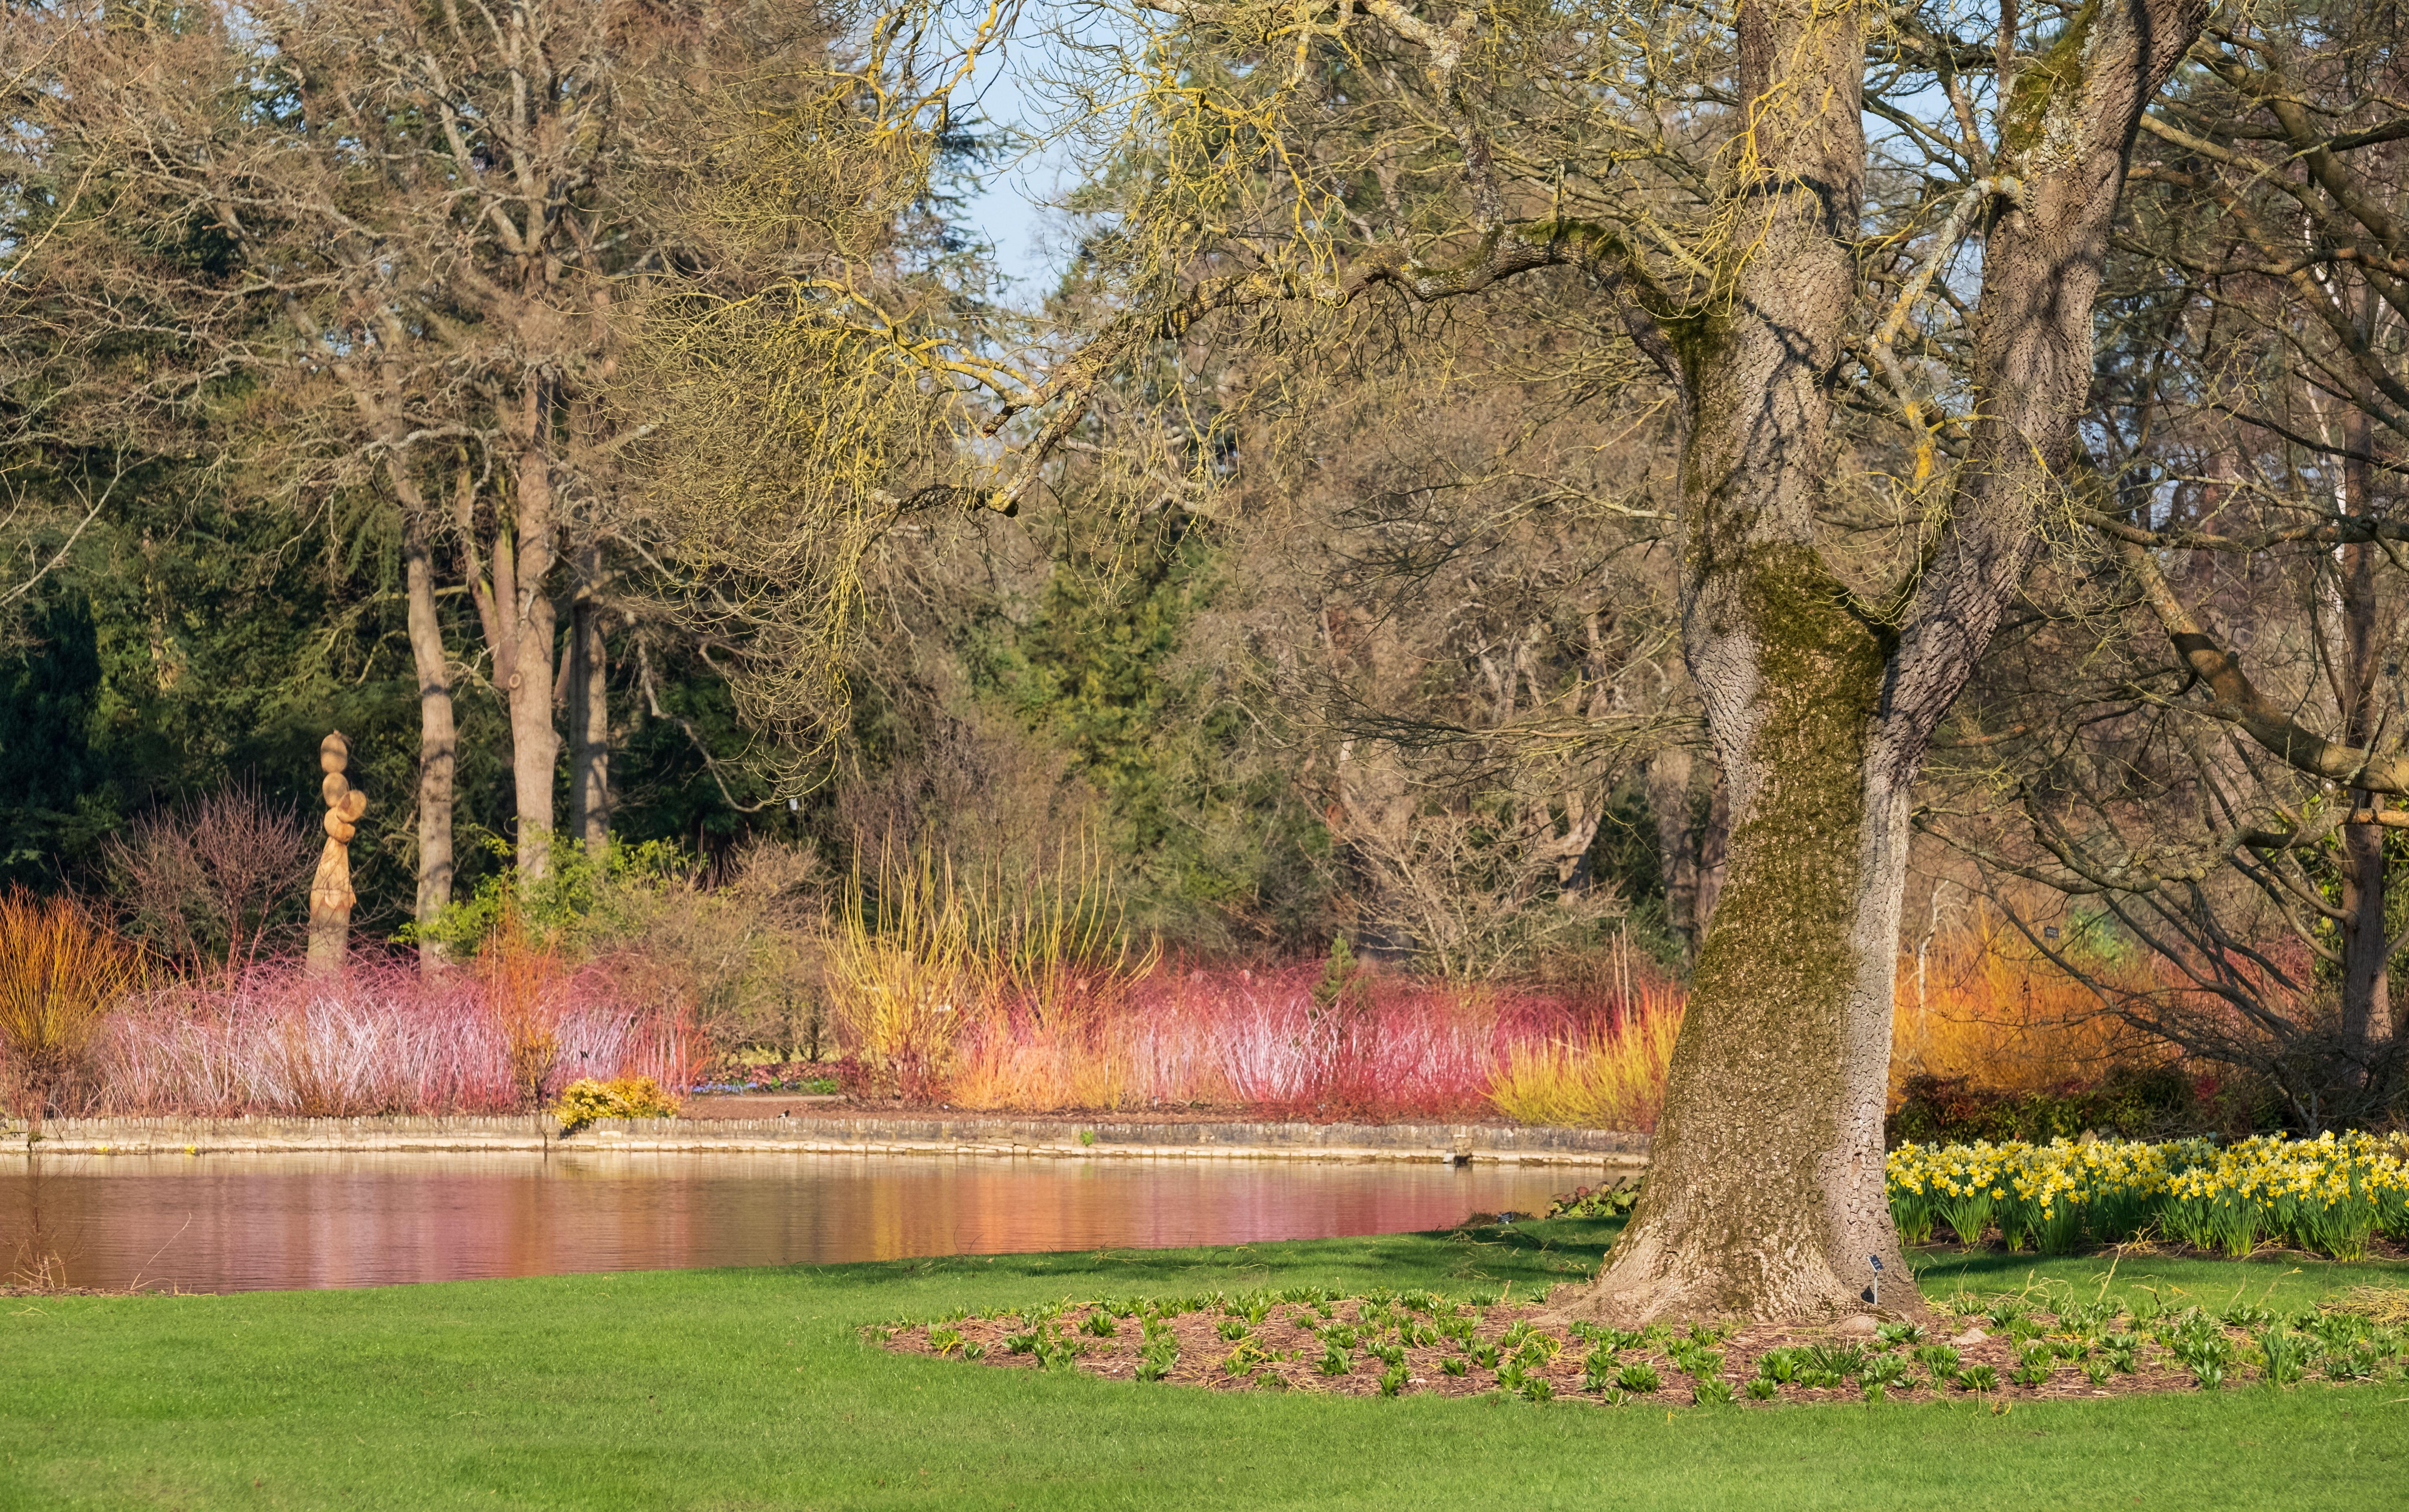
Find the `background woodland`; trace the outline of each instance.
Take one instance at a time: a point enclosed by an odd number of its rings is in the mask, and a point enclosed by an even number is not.
[[[396,983],[536,951],[593,1003],[664,1003],[683,1058],[847,1058],[871,1090],[1011,1105],[1193,1102],[1450,1109],[1507,1091],[1528,1116],[1645,1121],[1648,1093],[1595,1094],[1677,1001],[1724,873],[1726,800],[1681,646],[1673,395],[1579,266],[1499,282],[1477,306],[1382,298],[1148,328],[1061,420],[1032,420],[1016,374],[1066,370],[1152,283],[1250,274],[1239,253],[1125,235],[1177,193],[1260,211],[1279,176],[1174,131],[1089,131],[1059,224],[1076,251],[1058,286],[1009,300],[967,209],[979,179],[1025,144],[973,108],[967,70],[1011,17],[675,0],[521,0],[510,7],[267,0],[255,5],[39,5],[0,21],[12,109],[0,196],[0,879],[91,904],[180,981],[236,983],[296,948],[321,737],[340,727],[371,805],[353,851],[356,942]],[[2041,513],[2044,544],[1920,783],[1900,971],[1898,1116],[1924,1130],[2362,1125],[2400,1118],[2409,1063],[2391,995],[2409,923],[2401,540],[2409,421],[2409,105],[2397,7],[2227,6],[2143,122],[2104,281],[2077,486]],[[1963,209],[1993,100],[1940,14],[1905,13],[1874,45],[1886,139],[1870,175],[1858,295],[1873,320],[1826,512],[1871,582],[1917,541],[1962,436],[1936,418],[1963,387],[1980,254]],[[1277,979],[1299,1036],[1363,1044],[1355,1092],[1236,1086],[1234,1038],[1191,1075],[1127,1036],[1242,988]],[[1434,131],[1332,108],[1312,140],[1354,213],[1432,237]],[[1685,80],[1696,108],[1632,173],[1706,164],[1727,59]],[[932,1029],[950,950],[1010,1033]],[[1232,58],[1287,54],[1246,32],[1179,76],[1250,89]],[[2086,12],[2041,6],[2016,20],[2035,69]],[[1481,1027],[1407,1055],[1433,992]],[[1404,24],[1331,69],[1405,67]]]

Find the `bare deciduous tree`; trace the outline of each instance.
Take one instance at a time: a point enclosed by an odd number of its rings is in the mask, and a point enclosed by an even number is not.
[[[998,425],[1032,413],[1031,465],[993,501],[1016,505],[1110,371],[1194,322],[1237,317],[1302,340],[1347,340],[1379,310],[1408,319],[1556,268],[1583,279],[1679,394],[1684,649],[1731,791],[1731,871],[1703,948],[1645,1198],[1584,1309],[1630,1318],[1680,1312],[1791,1318],[1861,1307],[1874,1257],[1905,1273],[1883,1193],[1882,1127],[1910,799],[1926,747],[2022,581],[2044,507],[2063,495],[2091,373],[2093,307],[2139,120],[2206,20],[2198,0],[2114,0],[1988,38],[1959,38],[1944,15],[1746,0],[1728,22],[1673,7],[1442,15],[1387,1],[1308,12],[1205,0],[1161,0],[1125,55],[1131,151],[1148,167],[1124,176],[1118,225],[1095,244],[1121,299],[1040,387],[1006,405]],[[1905,482],[1888,535],[1851,527],[1851,491],[1833,478],[1845,416],[1897,409],[1907,427]],[[1983,238],[1978,320],[1947,339],[1910,328],[1940,267],[1969,234]],[[1868,204],[1870,116],[1932,182]],[[1995,72],[1987,132],[1965,83]]]
[[[2108,337],[2090,435],[2098,480],[2077,514],[2089,529],[2031,606],[1964,730],[1969,775],[2018,794],[2030,829],[2019,836],[1980,799],[1941,805],[1935,823],[1992,866],[2084,900],[2166,963],[2170,983],[2146,990],[2092,968],[2082,952],[2052,952],[2096,984],[2108,1009],[2205,1058],[2262,1077],[2306,1128],[2380,1116],[2408,1073],[2389,986],[2402,946],[2390,803],[2405,790],[2397,509],[2408,416],[2409,289],[2399,273],[2409,178],[2398,28],[2377,11],[2270,7],[2212,28],[2196,55],[2205,66],[2146,119],[2146,160],[2111,292]]]
[[[155,950],[189,968],[214,969],[234,976],[261,958],[293,943],[302,913],[302,894],[317,858],[310,835],[296,812],[273,808],[250,785],[236,785],[180,807],[156,809],[137,818],[107,847],[112,880],[134,931]]]
[[[715,91],[819,55],[832,24],[813,7],[776,16],[679,0],[525,0],[498,9],[362,0],[274,0],[151,13],[130,24],[108,7],[73,5],[10,16],[10,55],[41,79],[20,152],[49,174],[97,188],[58,209],[30,270],[50,325],[86,355],[145,322],[164,324],[191,353],[173,387],[139,386],[154,409],[196,408],[227,377],[269,380],[278,424],[252,430],[242,468],[272,477],[284,497],[314,510],[327,489],[371,479],[397,504],[422,716],[419,917],[427,922],[450,900],[454,698],[464,662],[443,645],[435,598],[449,576],[474,604],[487,683],[509,711],[520,872],[532,879],[548,865],[562,744],[559,709],[570,706],[572,821],[589,844],[606,833],[609,795],[604,630],[613,612],[609,544],[625,511],[627,443],[643,428],[615,400],[628,288],[664,266],[666,190],[685,173],[688,131],[711,113]]]

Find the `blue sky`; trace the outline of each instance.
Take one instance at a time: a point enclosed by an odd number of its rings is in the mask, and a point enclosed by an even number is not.
[[[970,209],[971,229],[995,245],[999,269],[1012,281],[1006,295],[1015,303],[1032,305],[1043,299],[1055,284],[1067,259],[1059,240],[1059,221],[1043,204],[1070,182],[1068,154],[1059,147],[1043,147],[1002,161],[986,178]],[[1043,36],[1017,45],[999,66],[984,71],[975,97],[976,107],[990,127],[1034,134],[1045,127],[1043,105],[1023,94],[1024,53],[1044,51]]]

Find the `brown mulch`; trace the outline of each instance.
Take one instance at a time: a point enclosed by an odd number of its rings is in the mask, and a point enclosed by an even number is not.
[[[1753,1401],[1743,1392],[1763,1356],[1774,1349],[1857,1345],[1869,1356],[1887,1347],[1914,1364],[1912,1383],[1887,1386],[1883,1400],[1899,1404],[1976,1396],[1957,1384],[1940,1381],[1912,1357],[1920,1345],[1945,1343],[1957,1349],[1960,1372],[1986,1363],[1997,1372],[1997,1386],[1979,1396],[1995,1406],[2023,1402],[2085,1400],[2200,1390],[2191,1371],[2127,1318],[2095,1332],[2139,1334],[2135,1369],[2095,1383],[2084,1375],[2082,1359],[2056,1359],[2045,1381],[2029,1387],[2012,1380],[2027,1344],[1978,1316],[1947,1321],[1913,1344],[1885,1346],[1871,1336],[1871,1318],[1836,1327],[1744,1326],[1704,1347],[1723,1354],[1714,1375],[1731,1386],[1735,1406],[1866,1403],[1865,1391],[1854,1378],[1835,1388],[1782,1384],[1770,1401]],[[1364,1330],[1344,1375],[1323,1375],[1324,1330],[1335,1323],[1357,1327],[1365,1304],[1351,1299],[1330,1304],[1328,1318],[1310,1304],[1275,1303],[1244,1337],[1256,1352],[1233,1372],[1229,1363],[1242,1346],[1217,1332],[1233,1312],[1219,1305],[1180,1315],[1161,1324],[1178,1344],[1177,1360],[1161,1381],[1219,1390],[1294,1390],[1358,1396],[1378,1395],[1385,1363],[1367,1346],[1402,1344],[1406,1378],[1400,1394],[1465,1397],[1516,1389],[1498,1378],[1516,1352],[1502,1349],[1495,1367],[1485,1368],[1452,1341],[1403,1343],[1394,1325]],[[1008,1341],[1032,1330],[1021,1314],[871,1330],[871,1336],[893,1352],[965,1359],[1007,1369],[1046,1369],[1034,1352],[1014,1353]],[[1047,1336],[1080,1351],[1068,1366],[1106,1379],[1135,1380],[1145,1345],[1139,1318],[1117,1318],[1112,1336],[1091,1336],[1084,1326],[1106,1310],[1093,1303],[1067,1306],[1047,1324]],[[1616,1351],[1616,1366],[1645,1361],[1661,1382],[1653,1391],[1625,1393],[1629,1405],[1689,1406],[1695,1382],[1675,1364],[1667,1344],[1689,1335],[1680,1328]],[[1606,1394],[1583,1390],[1590,1343],[1550,1326],[1536,1332],[1558,1346],[1551,1361],[1522,1366],[1524,1375],[1546,1380],[1554,1399],[1606,1404]],[[1544,1313],[1539,1304],[1502,1303],[1457,1313],[1475,1318],[1474,1345],[1497,1345],[1511,1329]],[[2227,1389],[2261,1379],[2248,1332],[2228,1327],[2236,1353],[2222,1380]],[[2056,1314],[2027,1313],[2041,1340],[2073,1341],[2081,1331],[2060,1332]],[[1449,1375],[1442,1363],[1463,1359],[1464,1374]],[[1406,1313],[1414,1324],[1429,1326],[1433,1314]],[[932,1330],[959,1334],[932,1346]],[[2397,1361],[2378,1375],[2396,1376]],[[2105,1357],[2095,1343],[2085,1353]]]

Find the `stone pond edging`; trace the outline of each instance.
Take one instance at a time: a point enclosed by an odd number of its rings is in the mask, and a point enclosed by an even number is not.
[[[193,1154],[311,1152],[623,1152],[901,1153],[1068,1158],[1265,1159],[1488,1162],[1605,1168],[1609,1174],[1636,1174],[1646,1165],[1648,1136],[1619,1131],[1446,1123],[1370,1125],[1233,1121],[1180,1123],[1105,1120],[1086,1124],[969,1116],[604,1120],[568,1136],[549,1116],[507,1116],[264,1117],[212,1118],[126,1117],[46,1119],[39,1143],[28,1145],[22,1121],[0,1121],[0,1150],[62,1154]]]

